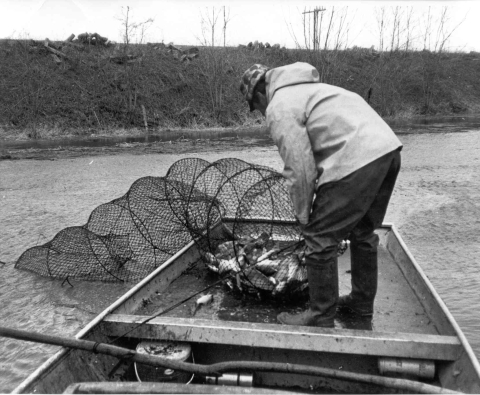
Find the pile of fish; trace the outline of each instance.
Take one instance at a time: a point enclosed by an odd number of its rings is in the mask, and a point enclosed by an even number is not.
[[[266,232],[257,237],[249,237],[223,243],[218,246],[213,254],[208,252],[203,257],[209,269],[221,275],[233,274],[237,281],[237,287],[242,290],[246,287],[248,291],[257,292],[261,290],[269,292],[274,295],[303,291],[307,286],[307,278],[304,253],[305,247],[303,242],[293,243],[282,247],[279,242],[273,242]]]

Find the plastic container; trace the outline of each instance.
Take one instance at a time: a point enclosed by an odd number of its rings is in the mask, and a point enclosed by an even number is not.
[[[228,373],[218,377],[216,376],[206,376],[205,381],[206,379],[206,384],[214,385],[233,386],[248,387],[252,387],[253,383],[253,375],[246,373]]]
[[[193,362],[193,357],[191,347],[188,343],[161,341],[147,341],[137,344],[136,351],[141,354],[146,354],[152,356],[156,356],[178,362]],[[158,382],[189,383],[192,379],[194,374],[179,371],[135,363],[135,371],[138,381],[143,382]]]
[[[403,376],[412,376],[420,378],[433,379],[435,375],[435,362],[428,360],[411,359],[397,358],[379,358],[378,363],[379,369],[381,374],[393,374]]]

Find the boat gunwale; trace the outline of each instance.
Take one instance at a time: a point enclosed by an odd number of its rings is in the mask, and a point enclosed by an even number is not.
[[[404,252],[412,264],[422,280],[430,291],[434,299],[450,323],[478,377],[480,377],[480,365],[467,339],[456,321],[422,269],[410,251],[393,223],[384,223],[378,228],[387,231],[392,231]],[[88,334],[98,325],[102,322],[104,318],[128,300],[151,281],[164,270],[175,262],[177,258],[181,256],[195,245],[195,241],[191,241],[154,271],[147,276],[99,314],[74,336],[77,339],[81,339]],[[33,372],[21,383],[11,393],[22,393],[44,374],[54,367],[56,363],[66,356],[71,349],[63,348],[48,359]],[[292,224],[296,223],[293,220]]]
[[[175,261],[179,256],[183,255],[186,251],[194,246],[195,242],[191,241],[175,254],[166,261],[154,271],[147,276],[124,294],[99,314],[75,335],[75,339],[81,339],[92,331],[95,327],[101,323],[104,318],[132,297],[135,293],[146,285]],[[45,373],[66,355],[71,350],[67,348],[63,348],[43,363],[34,371],[18,386],[12,391],[12,394],[22,393],[40,377]]]
[[[448,321],[454,330],[456,335],[470,360],[477,375],[480,379],[480,364],[474,353],[474,352],[465,335],[458,324],[446,305],[416,260],[396,228],[393,223],[384,223],[381,227],[389,228],[391,229],[405,253],[420,276],[445,315]]]

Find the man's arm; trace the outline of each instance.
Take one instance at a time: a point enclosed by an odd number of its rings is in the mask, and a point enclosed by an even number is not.
[[[296,216],[300,223],[304,225],[308,223],[314,195],[317,176],[317,172],[311,145],[305,125],[304,112],[298,111],[294,108],[286,108],[286,105],[280,105],[269,107],[267,113],[267,122],[272,138],[277,146],[281,157],[284,163],[284,169],[283,174],[286,179],[294,209]]]

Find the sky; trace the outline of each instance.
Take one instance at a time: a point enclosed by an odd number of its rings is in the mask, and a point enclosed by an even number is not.
[[[302,13],[319,6],[325,8],[321,41],[323,46],[330,16],[334,10],[333,27],[328,46],[335,45],[335,40],[345,47],[374,47],[378,49],[380,45],[379,24],[382,6],[385,10],[385,19],[384,47],[391,43],[391,34],[396,6],[401,14],[402,41],[406,40],[406,14],[411,10],[411,41],[417,43],[417,47],[427,46],[431,49],[451,33],[445,48],[458,51],[480,51],[480,1],[350,1],[304,1],[232,0],[228,1],[178,0],[163,1],[143,0],[130,1],[122,0],[0,0],[0,38],[23,38],[63,40],[72,33],[77,35],[83,32],[95,32],[116,42],[123,42],[122,25],[128,5],[130,21],[138,23],[154,20],[146,25],[143,42],[162,42],[183,45],[200,45],[211,42],[211,24],[212,12],[219,12],[216,27],[215,44],[223,45],[223,6],[228,20],[226,31],[226,44],[232,46],[257,41],[293,48],[298,45],[305,46],[305,37],[312,29],[308,20],[302,22]],[[448,7],[443,31],[438,29],[442,7]],[[140,41],[139,27],[133,41]],[[427,28],[429,15],[431,19],[430,28]],[[343,29],[338,30],[343,19]],[[430,32],[426,41],[426,31]],[[396,45],[405,45],[398,41]],[[311,40],[306,41],[311,46]]]

